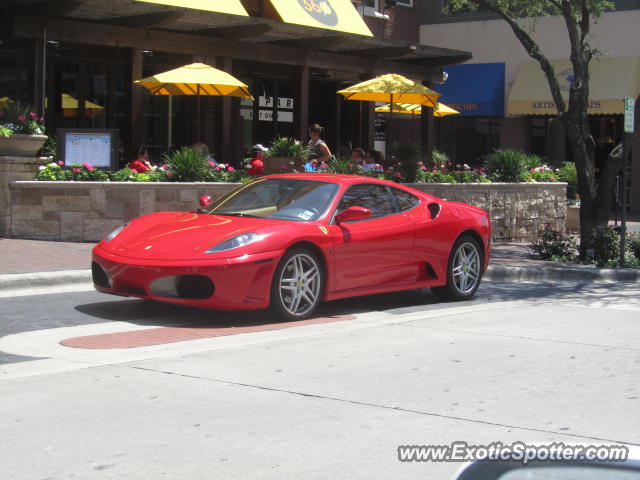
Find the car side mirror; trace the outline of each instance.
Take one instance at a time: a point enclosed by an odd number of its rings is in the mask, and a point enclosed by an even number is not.
[[[371,215],[371,210],[367,208],[356,206],[351,206],[342,212],[336,215],[335,220],[336,224],[339,224],[348,221],[360,220],[369,218]]]
[[[204,195],[199,198],[199,203],[201,207],[205,207],[211,204],[212,202],[212,200],[210,196],[208,195]]]

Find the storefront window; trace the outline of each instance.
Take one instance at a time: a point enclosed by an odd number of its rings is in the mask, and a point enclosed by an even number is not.
[[[443,118],[437,120],[437,134],[436,149],[446,153],[453,164],[458,165],[466,164],[475,169],[483,166],[484,156],[500,146],[500,135],[501,117],[481,117],[461,116],[454,118]]]

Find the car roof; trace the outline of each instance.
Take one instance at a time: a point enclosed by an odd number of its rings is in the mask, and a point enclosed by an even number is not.
[[[286,173],[284,174],[279,174],[269,175],[261,178],[268,178],[272,179],[279,178],[300,179],[329,182],[349,185],[352,184],[366,182],[383,184],[393,186],[398,186],[397,184],[384,180],[378,179],[378,178],[355,175],[324,173]]]

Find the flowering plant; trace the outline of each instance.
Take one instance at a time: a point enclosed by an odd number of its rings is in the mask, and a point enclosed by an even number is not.
[[[39,167],[39,171],[36,177],[37,180],[46,181],[59,181],[63,180],[70,181],[105,181],[109,180],[109,175],[105,172],[96,168],[88,162],[78,165],[72,165],[70,169],[64,169],[62,160],[44,165]]]
[[[9,137],[14,134],[44,135],[45,130],[42,124],[43,118],[38,116],[34,111],[32,107],[16,102],[8,102],[0,108],[0,136]]]

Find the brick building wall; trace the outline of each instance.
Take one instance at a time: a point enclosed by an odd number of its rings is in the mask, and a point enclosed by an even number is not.
[[[421,18],[421,13],[419,4],[419,0],[414,0],[412,7],[397,5],[391,9],[383,11],[389,16],[389,20],[368,16],[364,16],[364,21],[376,37],[387,38],[419,44],[419,34]],[[379,0],[380,5],[384,3],[384,0]],[[382,6],[378,9],[382,13]]]

